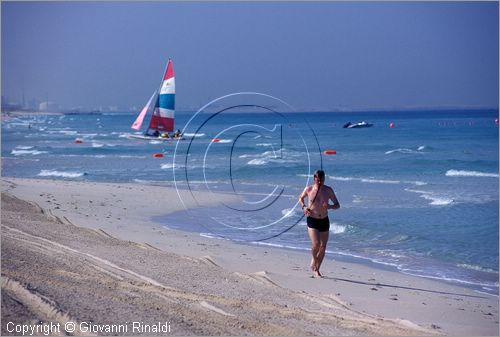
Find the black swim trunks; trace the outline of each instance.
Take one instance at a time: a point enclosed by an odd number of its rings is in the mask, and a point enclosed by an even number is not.
[[[309,228],[312,228],[317,230],[320,232],[324,232],[329,231],[330,225],[329,219],[328,216],[327,217],[322,219],[318,219],[310,217],[307,217],[307,224]]]

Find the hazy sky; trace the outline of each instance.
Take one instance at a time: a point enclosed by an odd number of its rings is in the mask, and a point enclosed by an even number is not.
[[[240,91],[257,91],[278,97],[298,108],[330,109],[335,108],[376,108],[426,106],[479,106],[498,107],[499,67],[498,2],[187,2],[1,2],[2,28],[2,94],[20,102],[23,91],[26,98],[48,99],[69,108],[78,106],[92,108],[101,106],[142,107],[159,84],[168,57],[173,59],[176,78],[177,106],[198,108],[209,101],[223,95]]]

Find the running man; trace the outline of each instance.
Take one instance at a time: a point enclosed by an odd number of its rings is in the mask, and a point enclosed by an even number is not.
[[[330,222],[328,216],[328,209],[339,209],[340,205],[332,188],[324,184],[325,178],[325,174],[323,170],[317,170],[314,174],[314,184],[305,188],[299,198],[299,202],[307,218],[308,232],[311,242],[311,248],[312,258],[310,267],[315,277],[322,277],[319,269],[324,258],[329,235]],[[304,199],[308,197],[308,205],[306,206]],[[329,204],[330,199],[333,204]]]

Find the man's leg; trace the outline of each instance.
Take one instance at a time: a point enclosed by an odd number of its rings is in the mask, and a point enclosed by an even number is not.
[[[317,265],[317,270],[318,276],[321,276],[319,270],[325,255],[326,251],[326,249],[329,237],[329,231],[324,231],[326,232],[318,232],[319,236],[319,247],[318,252],[316,257]]]
[[[311,265],[311,269],[315,275],[316,276],[322,276],[319,274],[319,270],[318,259],[317,259],[320,249],[320,235],[321,233],[317,230],[312,228],[308,228],[308,232],[311,242],[311,250],[312,256]]]

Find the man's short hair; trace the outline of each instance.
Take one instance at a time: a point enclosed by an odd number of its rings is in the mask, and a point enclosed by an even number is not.
[[[323,180],[325,177],[325,172],[322,170],[317,170],[316,172],[315,170],[314,177],[320,178],[318,179]]]

